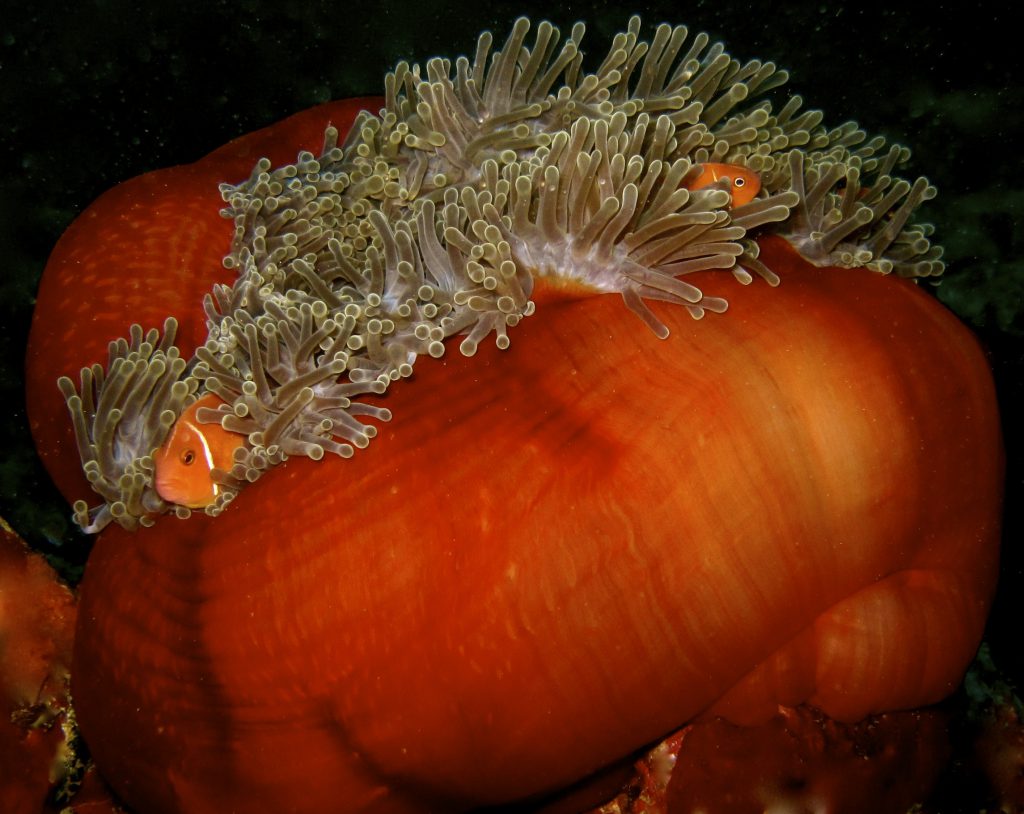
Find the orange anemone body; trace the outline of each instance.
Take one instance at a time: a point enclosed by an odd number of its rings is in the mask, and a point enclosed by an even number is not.
[[[292,459],[245,489],[220,517],[166,518],[133,534],[112,525],[98,538],[82,584],[72,687],[80,724],[101,772],[123,799],[140,812],[306,811],[451,812],[543,794],[571,784],[698,717],[720,714],[737,723],[764,722],[781,705],[813,704],[839,720],[933,703],[956,687],[980,637],[996,579],[1002,455],[994,393],[984,357],[967,328],[913,283],[868,272],[812,268],[779,238],[762,239],[760,259],[782,278],[781,286],[740,286],[724,274],[697,274],[703,290],[730,299],[730,312],[696,322],[678,305],[657,309],[672,335],[660,341],[616,297],[538,284],[536,313],[517,326],[507,352],[485,343],[473,358],[425,359],[382,400],[396,417],[354,458]],[[52,379],[86,362],[77,349],[98,340],[88,319],[70,317],[62,341],[28,363],[34,426],[63,405]],[[74,299],[53,280],[78,285],[62,257],[88,254],[89,212],[58,248],[40,295],[32,342]],[[139,314],[128,305],[101,327],[119,336]],[[44,459],[53,462],[63,434],[38,433]],[[182,186],[182,233],[193,225],[192,188]],[[199,298],[172,307],[180,319],[201,320]],[[216,155],[180,172],[184,180],[218,166]],[[286,121],[273,134],[295,152],[299,145]],[[219,224],[225,247],[231,224]]]

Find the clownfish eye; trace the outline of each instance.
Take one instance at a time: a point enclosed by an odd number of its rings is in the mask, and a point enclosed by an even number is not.
[[[741,187],[745,185],[745,179],[741,178],[742,177],[737,177],[734,181],[734,186],[739,187]]]
[[[195,461],[196,457],[195,452],[190,449],[186,449],[181,452],[180,456],[180,460],[182,464],[186,466],[190,466]]]

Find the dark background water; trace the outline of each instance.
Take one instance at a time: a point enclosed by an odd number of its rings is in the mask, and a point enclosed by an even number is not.
[[[1002,583],[987,637],[997,665],[1018,682],[1024,675],[1018,624],[1022,610],[1022,441],[1018,418],[1024,393],[1024,321],[1021,316],[1024,281],[1024,163],[1024,91],[1016,29],[996,5],[931,3],[927,12],[827,2],[757,5],[708,2],[624,4],[608,3],[482,2],[455,8],[446,3],[238,2],[129,2],[89,0],[76,5],[44,2],[7,12],[0,23],[0,381],[6,418],[0,430],[0,513],[34,546],[73,565],[82,561],[88,545],[69,523],[67,508],[35,460],[22,407],[22,362],[35,290],[50,250],[68,223],[102,192],[126,178],[157,168],[194,161],[232,138],[329,99],[380,93],[383,75],[397,60],[472,54],[479,31],[490,27],[500,42],[518,15],[550,19],[566,31],[575,20],[587,21],[586,50],[599,55],[632,13],[643,14],[646,36],[657,22],[683,23],[723,40],[736,58],[772,60],[791,71],[791,86],[834,125],[850,119],[915,151],[906,175],[926,174],[941,193],[924,211],[946,248],[948,272],[938,294],[974,328],[989,352],[1000,394],[1008,454],[1007,510]]]

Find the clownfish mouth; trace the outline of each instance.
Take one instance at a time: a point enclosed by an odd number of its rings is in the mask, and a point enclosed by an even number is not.
[[[942,273],[941,250],[929,242],[930,227],[909,224],[910,214],[935,191],[923,178],[911,183],[892,176],[908,152],[846,126],[828,131],[816,111],[800,112],[801,98],[792,96],[777,113],[762,95],[787,80],[771,63],[742,65],[723,52],[699,36],[687,57],[680,57],[684,36],[659,26],[656,48],[640,39],[640,18],[632,18],[594,74],[580,69],[582,25],[558,48],[555,27],[541,22],[533,51],[525,44],[529,21],[518,19],[504,47],[491,54],[491,38],[483,36],[474,61],[431,59],[424,69],[401,62],[386,79],[387,97],[378,115],[362,112],[345,138],[328,125],[320,155],[301,151],[295,163],[277,167],[261,158],[246,179],[220,188],[233,232],[223,264],[238,275],[232,285],[216,285],[203,303],[209,336],[187,362],[173,348],[175,321],[145,335],[140,327],[112,346],[109,370],[84,369],[80,385],[61,378],[86,475],[103,504],[75,503],[75,520],[89,532],[113,521],[132,529],[169,510],[186,517],[190,507],[216,514],[247,484],[290,456],[350,455],[368,443],[391,412],[366,401],[411,375],[418,358],[443,356],[453,344],[470,357],[489,335],[504,350],[516,325],[534,313],[534,282],[547,276],[595,293],[617,293],[656,337],[670,333],[652,305],[684,307],[694,318],[726,311],[727,303],[685,279],[694,272],[722,269],[744,284],[758,276],[775,286],[780,278],[758,258],[758,235],[780,233],[815,265],[859,266],[918,279]],[[212,443],[200,467],[171,454],[187,436]],[[220,400],[198,424],[183,414],[208,396]]]

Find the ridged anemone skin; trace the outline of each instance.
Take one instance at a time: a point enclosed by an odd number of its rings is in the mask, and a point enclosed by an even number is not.
[[[810,267],[781,238],[764,238],[760,258],[782,281],[741,286],[724,273],[692,276],[703,291],[730,299],[729,312],[695,321],[678,305],[657,308],[672,335],[660,341],[615,296],[593,295],[578,287],[538,286],[536,312],[519,325],[506,352],[485,341],[475,356],[424,360],[382,400],[396,417],[354,458],[292,459],[244,490],[220,517],[169,518],[133,534],[113,524],[99,535],[81,589],[71,688],[82,732],[104,778],[136,812],[454,812],[560,789],[700,716],[720,714],[737,723],[764,722],[780,705],[812,704],[839,720],[931,704],[954,690],[980,639],[996,580],[1003,457],[994,391],[984,355],[970,332],[938,302],[909,281],[870,272]],[[129,181],[89,208],[57,246],[40,290],[28,361],[30,417],[42,457],[69,499],[86,496],[56,379],[104,356],[106,343],[136,321],[148,327],[176,315],[185,355],[203,338],[201,295],[226,272],[218,265],[232,227],[217,216],[216,181],[243,175],[260,154],[287,160],[368,100],[319,107],[227,146],[198,163]]]

